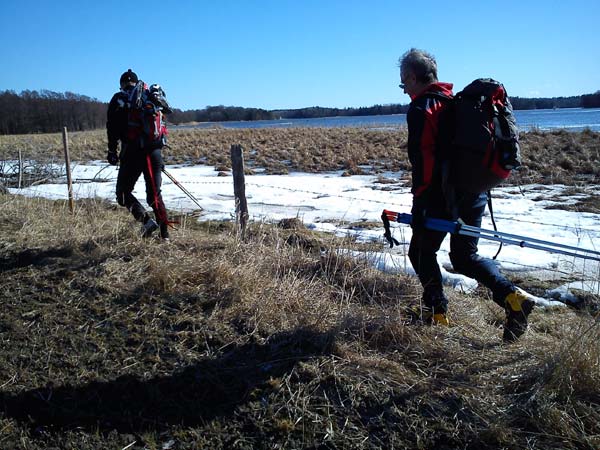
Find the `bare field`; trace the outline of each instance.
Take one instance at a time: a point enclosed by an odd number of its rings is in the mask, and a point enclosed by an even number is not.
[[[171,245],[141,239],[128,212],[101,200],[78,201],[73,216],[64,202],[0,194],[0,269],[2,276],[0,323],[0,449],[102,449],[160,450],[193,449],[389,449],[393,448],[480,449],[511,448],[546,449],[595,449],[600,447],[600,297],[588,294],[583,309],[533,310],[530,329],[519,343],[505,346],[501,341],[503,314],[483,288],[470,295],[449,291],[451,328],[433,327],[414,322],[408,308],[417,305],[422,292],[415,277],[381,273],[365,262],[339,256],[338,249],[359,248],[354,242],[312,232],[291,220],[278,226],[253,223],[244,242],[229,223],[203,222],[184,215]],[[166,160],[170,163],[214,165],[217,170],[228,168],[230,145],[244,145],[248,171],[260,167],[269,172],[345,170],[348,175],[408,169],[405,130],[311,129],[252,130],[173,130]],[[522,143],[526,166],[511,182],[565,183],[578,190],[600,179],[600,133],[523,133]],[[27,159],[62,162],[61,135],[0,136],[0,159],[15,159],[19,148]],[[73,161],[101,160],[106,152],[104,131],[70,134]],[[513,280],[535,294],[560,282],[520,279]],[[598,199],[586,199],[586,208],[598,209]]]
[[[452,328],[430,327],[413,322],[407,308],[416,305],[421,294],[414,277],[384,274],[362,262],[338,256],[336,250],[356,244],[303,229],[300,223],[282,223],[282,227],[252,224],[244,242],[227,223],[200,223],[182,215],[176,238],[171,244],[142,240],[127,212],[100,200],[79,201],[73,216],[65,203],[0,194],[0,269],[2,276],[0,323],[0,448],[5,449],[292,449],[490,448],[593,449],[600,447],[600,330],[595,311],[534,310],[530,330],[520,342],[510,346],[501,343],[503,313],[482,290],[468,296],[450,291]],[[536,289],[525,280],[518,280],[524,288]]]

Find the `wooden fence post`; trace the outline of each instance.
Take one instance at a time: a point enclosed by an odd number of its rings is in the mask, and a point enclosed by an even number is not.
[[[243,149],[241,145],[237,144],[231,146],[231,156],[234,186],[234,192],[236,207],[236,223],[238,223],[240,228],[242,238],[245,238],[245,232],[248,216],[248,211],[245,193],[245,179],[244,170]]]
[[[19,172],[18,177],[18,189],[22,189],[23,177],[23,172],[24,168],[22,155],[22,151],[19,147],[18,153],[18,157],[19,159],[18,168]]]
[[[73,213],[74,211],[74,205],[72,183],[70,167],[70,158],[68,144],[67,132],[67,128],[63,126],[63,141],[65,158],[68,189],[68,195],[70,212]]]

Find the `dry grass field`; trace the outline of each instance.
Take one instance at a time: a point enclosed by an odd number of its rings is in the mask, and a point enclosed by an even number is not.
[[[391,171],[408,181],[410,166],[407,155],[407,135],[405,129],[386,130],[363,128],[300,128],[236,129],[213,128],[209,129],[175,129],[170,132],[169,147],[163,151],[166,164],[200,164],[213,166],[220,172],[230,168],[230,145],[239,144],[243,145],[246,171],[250,174],[259,169],[268,174],[286,174],[292,171],[317,172],[340,170],[346,175],[370,174],[375,175]],[[531,131],[520,135],[524,165],[507,180],[507,184],[522,185],[533,183],[567,185],[583,195],[577,204],[563,207],[600,214],[600,196],[585,191],[585,186],[600,184],[600,133],[591,131],[572,133],[561,129],[550,132]],[[0,136],[0,160],[17,160],[20,150],[25,160],[33,160],[39,163],[64,163],[64,152],[61,134],[37,134],[39,135]],[[86,132],[70,133],[69,140],[71,159],[76,161],[103,160],[106,156],[106,138],[104,129]]]
[[[503,315],[483,290],[469,296],[450,291],[452,328],[412,324],[406,308],[417,303],[421,292],[413,277],[380,273],[365,263],[338,256],[337,249],[352,247],[353,243],[295,228],[252,224],[245,242],[225,223],[199,223],[181,216],[177,239],[170,244],[142,240],[126,212],[101,201],[78,202],[73,216],[65,203],[0,194],[0,268],[2,275],[0,326],[0,449],[209,449],[486,448],[593,449],[600,447],[600,327],[591,312],[563,309],[533,312],[530,331],[517,345],[503,345],[500,338]]]
[[[503,313],[482,289],[469,296],[449,290],[451,328],[412,323],[407,309],[419,302],[420,288],[414,277],[380,273],[365,262],[340,256],[339,249],[359,248],[359,244],[296,227],[251,223],[246,240],[241,240],[230,223],[199,222],[183,215],[172,243],[141,239],[127,211],[100,200],[78,201],[73,216],[64,202],[0,194],[0,269],[2,277],[0,324],[0,449],[129,449],[133,450],[218,449],[600,449],[600,328],[596,309],[533,310],[529,332],[517,344],[505,345],[501,341]],[[348,129],[215,130],[173,131],[167,162],[227,165],[230,144],[243,144],[250,167],[265,167],[272,173],[342,169],[355,173],[407,169],[405,132]],[[600,181],[600,133],[550,133],[524,133],[523,144],[526,165],[521,182],[566,183],[575,187]],[[18,146],[29,159],[61,159],[62,151],[60,135],[0,136],[0,159],[14,159]],[[101,131],[71,135],[73,160],[103,159],[104,137]],[[536,290],[532,281],[517,279],[522,288]],[[590,295],[586,304],[598,305],[600,298]]]
[[[296,128],[240,129],[213,128],[209,129],[176,129],[171,131],[169,138],[170,149],[164,151],[166,163],[207,164],[218,168],[230,166],[229,152],[232,144],[241,144],[245,150],[245,157],[249,169],[260,167],[266,169],[268,173],[285,173],[292,171],[319,172],[333,170],[347,170],[348,174],[371,173],[392,170],[408,170],[410,166],[406,153],[407,138],[406,129],[383,130],[364,128]],[[522,134],[521,139],[524,167],[511,181],[523,184],[533,182],[548,184],[561,183],[571,185],[600,182],[600,133],[591,131],[573,133],[562,130],[549,132],[531,131]],[[17,159],[20,148],[24,158],[43,162],[63,160],[62,136],[58,134],[38,134],[40,135],[0,136],[0,160]],[[106,154],[106,137],[103,129],[94,131],[71,133],[69,137],[71,160],[78,161],[104,159]]]

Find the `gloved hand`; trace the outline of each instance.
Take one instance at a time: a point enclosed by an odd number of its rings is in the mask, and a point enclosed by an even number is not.
[[[413,205],[411,211],[412,218],[411,221],[411,228],[414,230],[421,230],[425,229],[425,223],[427,210],[424,202],[419,199],[415,198],[413,201]]]
[[[106,158],[109,164],[113,165],[117,165],[118,161],[119,163],[119,158],[118,154],[114,151],[108,151],[107,156],[107,158]]]

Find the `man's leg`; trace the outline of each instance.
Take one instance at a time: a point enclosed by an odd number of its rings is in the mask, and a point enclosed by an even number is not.
[[[121,155],[121,163],[118,174],[116,186],[116,197],[118,204],[127,208],[132,214],[136,220],[143,222],[147,216],[145,209],[132,193],[138,178],[142,172],[141,158],[136,153],[135,149],[130,147],[122,150]]]
[[[515,286],[501,274],[496,263],[492,260],[478,255],[478,238],[464,235],[452,235],[450,246],[450,260],[455,270],[464,275],[477,280],[492,291],[494,301],[504,308],[506,295],[515,290]],[[459,217],[468,225],[480,227],[487,202],[487,195],[483,194],[460,194],[458,205]]]
[[[423,229],[413,230],[413,235],[410,243],[409,252],[409,258],[414,269],[417,274],[424,289],[423,300],[426,307],[430,308],[433,314],[445,314],[447,311],[447,300],[443,292],[442,279],[440,268],[438,264],[436,255],[446,234],[447,233]]]
[[[528,317],[534,307],[534,303],[524,291],[518,289],[500,273],[498,267],[492,260],[481,257],[477,254],[478,238],[461,235],[452,235],[451,240],[451,249],[450,258],[454,268],[459,272],[480,282],[492,291],[494,301],[506,310],[506,321],[504,327],[503,339],[507,342],[513,342],[526,332],[528,324]],[[468,225],[480,227],[487,200],[486,194],[477,195],[467,194],[462,196],[459,207],[460,218]]]
[[[164,164],[160,149],[156,149],[147,154],[143,173],[146,185],[147,202],[152,208],[160,227],[161,236],[164,240],[169,238],[168,226],[169,222],[165,206],[163,201],[161,192],[162,178],[162,171]]]

